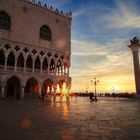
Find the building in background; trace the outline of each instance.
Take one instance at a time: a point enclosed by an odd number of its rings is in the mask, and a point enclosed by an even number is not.
[[[25,0],[0,0],[0,93],[2,97],[15,97],[19,96],[23,98],[36,97],[43,93],[45,94],[53,92],[55,95],[58,85],[59,85],[61,91],[63,83],[65,83],[70,90],[71,84],[71,79],[69,76],[70,61],[71,49],[71,23],[72,15],[71,11],[67,13],[64,12],[47,5],[40,2]]]

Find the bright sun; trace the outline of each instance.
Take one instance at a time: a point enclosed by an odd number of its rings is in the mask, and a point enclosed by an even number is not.
[[[64,83],[62,88],[62,92],[61,96],[68,96],[68,90],[65,83]]]

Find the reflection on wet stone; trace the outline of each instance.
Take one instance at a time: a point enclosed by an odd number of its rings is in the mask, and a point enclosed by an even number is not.
[[[56,97],[55,103],[52,98],[51,100],[42,102],[39,100],[21,100],[20,102],[11,100],[3,101],[0,102],[0,139],[4,140],[8,140],[12,139],[16,140],[20,139],[21,140],[29,140],[33,138],[36,140],[81,140],[119,140],[125,140],[140,139],[140,112],[139,108],[140,104],[139,100],[128,99],[116,100],[111,100],[107,98],[103,99],[99,99],[97,103],[90,103],[86,97],[78,97],[75,101],[75,97],[69,99],[68,102],[64,97],[60,102],[60,98]]]

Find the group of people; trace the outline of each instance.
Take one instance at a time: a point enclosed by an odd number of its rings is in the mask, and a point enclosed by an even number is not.
[[[95,93],[95,97],[93,93],[90,93],[89,96],[90,101],[97,101],[97,97]]]

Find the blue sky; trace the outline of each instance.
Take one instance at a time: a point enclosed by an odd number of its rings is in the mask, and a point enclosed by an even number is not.
[[[140,0],[42,0],[42,2],[46,2],[48,4],[63,10],[66,11],[72,10],[73,14],[72,27],[72,49],[71,64],[70,74],[72,78],[72,91],[84,91],[88,88],[89,92],[93,90],[93,87],[90,82],[95,76],[100,79],[99,90],[101,92],[111,92],[112,87],[116,87],[116,90],[124,92],[127,91],[135,91],[134,83],[132,55],[130,50],[126,47],[129,43],[129,40],[136,35],[139,36],[140,34]]]

